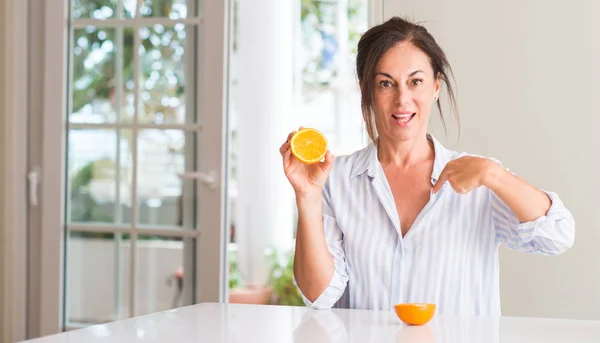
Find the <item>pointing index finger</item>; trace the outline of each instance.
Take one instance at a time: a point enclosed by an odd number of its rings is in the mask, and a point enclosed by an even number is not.
[[[434,185],[433,188],[433,194],[435,194],[440,190],[443,185],[448,179],[448,174],[447,169],[444,169],[440,174],[438,179]]]

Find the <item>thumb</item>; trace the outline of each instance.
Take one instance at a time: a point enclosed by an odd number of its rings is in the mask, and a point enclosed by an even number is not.
[[[328,150],[325,156],[325,158],[323,162],[321,163],[321,167],[324,172],[329,172],[329,170],[333,167],[335,160],[335,158],[332,153]]]

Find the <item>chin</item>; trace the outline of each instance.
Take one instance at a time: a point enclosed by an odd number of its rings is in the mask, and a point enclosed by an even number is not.
[[[404,128],[400,129],[396,128],[395,129],[391,136],[394,140],[401,141],[409,141],[414,139],[420,137],[423,130],[420,128],[413,127],[415,128]]]

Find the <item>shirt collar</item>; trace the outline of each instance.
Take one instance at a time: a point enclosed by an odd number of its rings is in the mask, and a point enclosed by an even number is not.
[[[366,172],[369,177],[374,177],[380,166],[377,156],[377,146],[375,142],[371,142],[366,148],[360,151],[353,165],[350,176],[351,179]],[[434,184],[437,180],[441,172],[449,160],[449,150],[442,145],[432,134],[428,133],[426,138],[433,143],[434,149],[434,163],[431,178]]]

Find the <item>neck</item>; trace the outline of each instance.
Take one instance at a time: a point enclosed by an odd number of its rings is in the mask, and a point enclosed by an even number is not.
[[[409,168],[416,164],[434,158],[434,153],[433,144],[427,139],[426,135],[420,135],[413,139],[399,142],[388,139],[384,137],[380,137],[377,144],[378,154],[378,158],[382,166],[387,166],[404,169]]]

